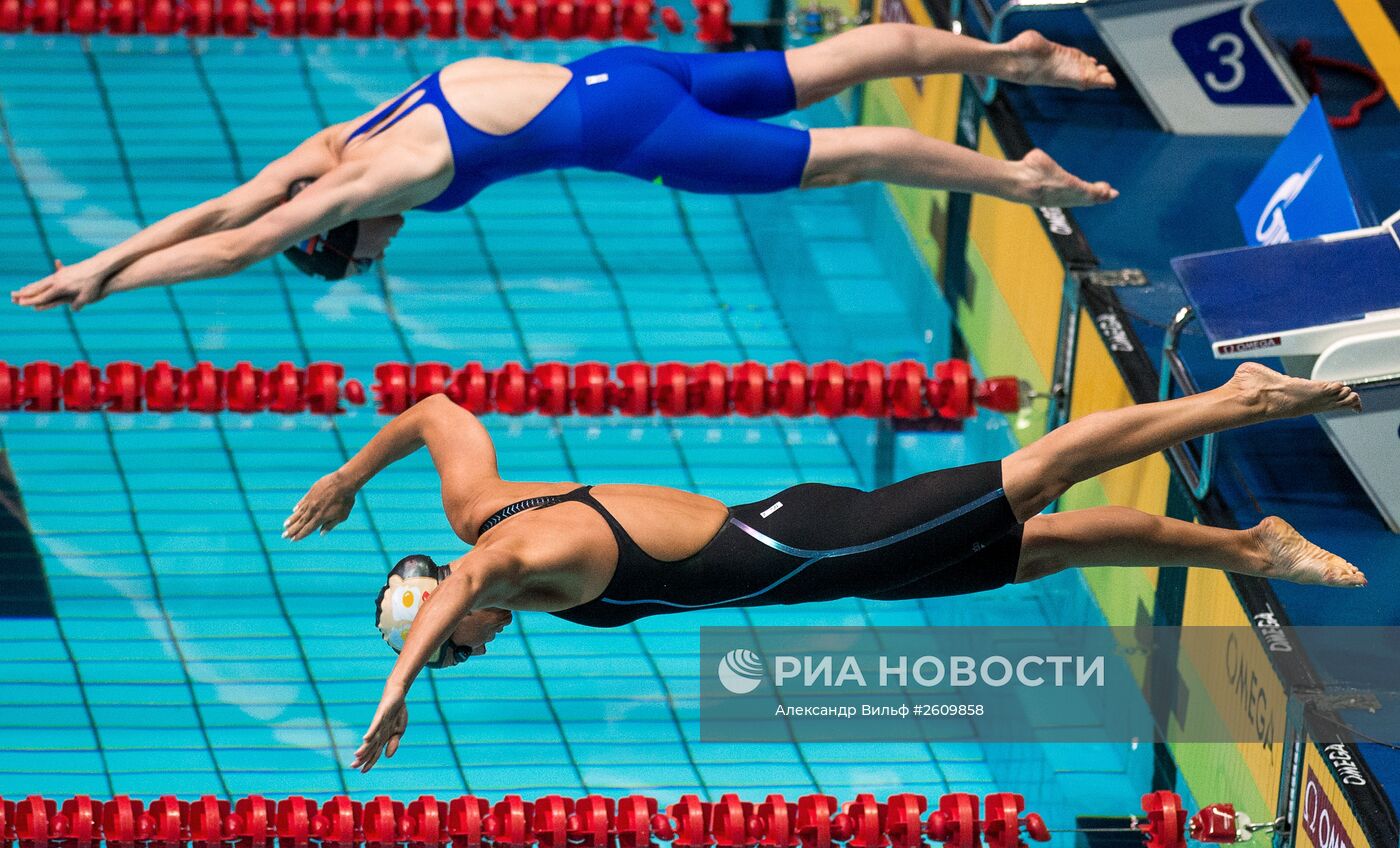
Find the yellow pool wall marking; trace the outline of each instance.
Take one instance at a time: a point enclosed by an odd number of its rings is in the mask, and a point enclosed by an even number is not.
[[[1378,0],[1335,0],[1336,7],[1340,10],[1373,66],[1383,79],[1393,100],[1400,106],[1400,32],[1396,32],[1400,22],[1391,18]]]

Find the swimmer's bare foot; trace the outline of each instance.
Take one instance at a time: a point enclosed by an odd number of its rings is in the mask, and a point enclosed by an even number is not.
[[[1106,203],[1118,197],[1119,193],[1106,182],[1088,182],[1069,173],[1042,150],[1034,149],[1016,164],[1020,172],[1012,199],[1035,206],[1070,208]]]
[[[1225,387],[1237,393],[1242,400],[1255,411],[1261,420],[1276,420],[1346,409],[1361,412],[1361,402],[1357,393],[1343,383],[1315,381],[1287,376],[1258,363],[1246,362],[1240,366]]]
[[[1008,52],[1007,66],[998,78],[1021,84],[1072,88],[1077,90],[1114,88],[1117,82],[1107,68],[1092,57],[1077,49],[1052,42],[1033,30],[1028,30],[1011,39],[1005,46]]]
[[[1304,584],[1316,584],[1336,587],[1359,588],[1368,585],[1364,574],[1352,564],[1308,541],[1290,525],[1280,518],[1271,515],[1247,532],[1259,543],[1266,564],[1257,572],[1260,576]]]

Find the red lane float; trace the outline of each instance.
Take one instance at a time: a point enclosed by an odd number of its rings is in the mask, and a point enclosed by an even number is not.
[[[504,16],[493,0],[467,0],[465,11],[465,29],[468,37],[478,40],[486,40],[498,37]],[[456,12],[455,5],[445,0],[440,0],[433,6],[434,10],[429,32],[438,38],[454,38],[456,31]],[[449,32],[444,24],[444,16],[450,14],[452,22]]]
[[[1142,802],[1147,822],[1142,828],[1147,837],[1146,848],[1174,848],[1185,840],[1178,839],[1177,834],[1184,833],[1186,826],[1186,812],[1179,797],[1173,793],[1160,791],[1143,796]],[[1164,840],[1160,834],[1170,834],[1171,840]]]
[[[459,26],[463,20],[463,14],[453,0],[427,0],[427,29],[430,38],[444,40],[457,38]],[[467,0],[466,9],[467,33],[469,37],[485,39],[495,37],[496,33],[495,24],[497,16],[497,9],[493,0]],[[484,7],[487,11],[487,17],[490,23],[484,31],[474,31],[471,26],[474,10],[480,11]]]
[[[807,416],[961,420],[975,415],[977,406],[1006,413],[1021,409],[1028,397],[1026,387],[1011,376],[977,380],[966,361],[950,360],[934,364],[932,378],[923,364],[915,361],[804,364],[793,360],[772,366],[750,361],[733,365],[629,362],[611,368],[602,362],[536,364],[531,370],[514,361],[492,371],[475,362],[455,369],[447,363],[382,363],[374,368],[373,396],[379,413],[397,414],[430,395],[443,394],[473,413],[605,416],[615,412],[625,416]],[[299,368],[285,361],[266,371],[243,362],[225,370],[203,361],[183,370],[161,360],[148,368],[131,362],[112,362],[102,369],[81,361],[64,368],[46,361],[17,365],[0,362],[0,411],[59,412],[256,412],[337,414],[368,400],[364,384],[346,378],[342,364],[322,362]]]
[[[306,36],[410,39],[425,31],[435,39],[457,39],[463,30],[468,38],[483,40],[497,37],[608,40],[618,37],[634,41],[652,40],[657,20],[669,33],[680,34],[686,27],[675,8],[658,9],[654,0],[505,0],[509,13],[494,0],[268,0],[264,5],[250,0],[0,0],[0,33],[143,34],[247,37],[262,32],[284,38]],[[697,15],[694,26],[697,39],[706,44],[727,44],[733,41],[729,0],[695,0]]]
[[[883,802],[866,793],[840,806],[832,795],[805,795],[792,802],[774,793],[758,804],[728,793],[712,804],[690,794],[663,808],[655,798],[635,794],[617,800],[594,795],[577,800],[553,794],[530,802],[515,794],[494,803],[472,795],[445,801],[426,794],[406,804],[381,795],[364,804],[339,795],[320,805],[299,795],[276,801],[255,794],[231,802],[206,795],[191,803],[164,795],[145,809],[141,802],[122,795],[104,803],[82,795],[58,802],[35,795],[19,801],[0,798],[0,848],[213,848],[220,845],[241,848],[449,848],[657,848],[657,842],[669,842],[673,848],[930,848],[1026,848],[1027,841],[1046,842],[1052,834],[1039,814],[1026,812],[1023,795],[997,792],[982,798],[966,793],[943,794],[931,812],[927,797],[901,792]],[[1189,819],[1178,795],[1160,790],[1143,796],[1144,819],[1122,829],[1140,833],[1149,848],[1186,848],[1187,838],[1215,844],[1241,842],[1270,825],[1256,825],[1230,804],[1211,804]]]
[[[182,848],[192,842],[192,832],[190,826],[190,805],[173,796],[163,796],[153,801],[145,815],[140,814],[140,802],[135,802],[138,817],[137,830],[138,841],[145,837],[148,848]],[[124,799],[118,798],[108,804],[115,804]],[[111,830],[107,829],[108,840],[111,841]]]
[[[729,0],[693,0],[698,16],[696,22],[696,39],[702,43],[716,45],[729,44],[735,39],[731,25],[731,14],[732,10]]]

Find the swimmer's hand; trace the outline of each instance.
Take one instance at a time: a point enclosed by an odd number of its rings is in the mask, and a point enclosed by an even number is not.
[[[323,536],[347,518],[353,508],[357,489],[338,471],[325,476],[315,483],[305,496],[296,505],[291,514],[284,522],[283,538],[298,541],[310,535],[319,528]]]
[[[382,753],[392,758],[396,752],[407,726],[406,689],[390,682],[386,687],[380,703],[369,729],[363,737],[363,743],[356,752],[350,767],[366,773],[375,765]]]
[[[112,272],[103,264],[87,260],[73,265],[65,266],[55,260],[55,271],[50,275],[11,292],[12,303],[42,311],[66,304],[75,312],[106,297],[105,284]]]

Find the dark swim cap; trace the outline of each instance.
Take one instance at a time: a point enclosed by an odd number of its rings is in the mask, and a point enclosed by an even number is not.
[[[359,221],[351,221],[333,228],[325,233],[313,236],[285,250],[283,254],[292,264],[305,274],[332,280],[343,279],[355,272],[367,270],[372,264],[371,259],[355,259],[354,254],[359,234]],[[313,182],[313,178],[301,178],[290,184],[286,196],[288,201]]]
[[[401,651],[412,623],[423,603],[450,574],[450,568],[437,565],[430,557],[423,555],[411,555],[402,559],[389,571],[388,576],[376,599],[375,606],[375,624],[387,644],[397,653]],[[434,668],[446,667],[449,657],[461,662],[470,657],[470,649],[457,646],[449,637],[430,659],[427,666]]]

